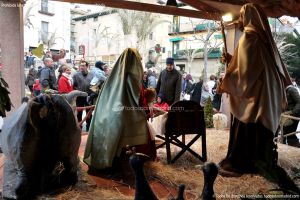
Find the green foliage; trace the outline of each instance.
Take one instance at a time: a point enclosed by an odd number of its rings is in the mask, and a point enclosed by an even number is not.
[[[288,43],[294,44],[296,46],[290,47],[288,51],[292,53],[296,51],[296,55],[288,59],[286,64],[289,72],[291,76],[295,78],[300,77],[300,38],[296,37],[292,34],[288,33],[282,34],[283,37],[285,37],[285,42]],[[300,80],[298,79],[297,81],[299,82]]]
[[[208,128],[212,128],[214,127],[213,124],[213,107],[211,98],[209,97],[204,108],[205,121],[207,129]]]

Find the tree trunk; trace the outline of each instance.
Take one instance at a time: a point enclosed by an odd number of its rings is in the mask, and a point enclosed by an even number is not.
[[[204,80],[203,80],[205,84],[207,81],[207,65],[208,55],[207,46],[207,42],[205,42],[204,47],[204,56],[203,54],[204,58],[204,77],[203,75]]]

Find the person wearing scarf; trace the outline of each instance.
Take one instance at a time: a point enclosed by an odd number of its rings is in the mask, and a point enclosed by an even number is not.
[[[71,74],[71,67],[70,67],[67,65],[62,65],[61,68],[61,74],[58,80],[58,90],[60,94],[64,93],[68,93],[72,91],[73,89],[73,80]]]
[[[220,174],[227,176],[234,176],[246,173],[258,173],[280,184],[285,184],[297,191],[291,182],[285,175],[284,170],[277,165],[277,161],[278,155],[276,149],[276,144],[272,141],[279,129],[280,116],[287,104],[285,88],[291,81],[286,68],[282,61],[271,33],[267,18],[262,9],[259,5],[248,3],[241,8],[239,22],[243,29],[243,33],[235,50],[228,67],[224,78],[220,84],[218,91],[230,94],[230,109],[232,116],[228,149],[225,159],[220,162]],[[225,54],[225,59],[231,57]]]
[[[121,54],[112,70],[110,75],[107,79],[99,93],[87,141],[83,160],[89,167],[90,171],[105,169],[113,167],[113,162],[114,158],[119,157],[127,145],[136,147],[136,151],[146,154],[155,159],[156,155],[155,144],[151,139],[147,124],[147,115],[143,107],[145,103],[145,92],[141,82],[143,75],[143,69],[141,61],[141,57],[135,49],[128,48]]]

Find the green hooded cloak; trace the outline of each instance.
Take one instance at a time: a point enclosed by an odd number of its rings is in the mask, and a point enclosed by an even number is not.
[[[95,169],[104,169],[112,166],[113,158],[121,153],[122,148],[128,145],[139,145],[147,143],[148,135],[147,120],[145,112],[139,106],[139,102],[141,87],[141,82],[143,74],[143,69],[139,53],[134,49],[128,48],[121,54],[114,67],[109,77],[103,87],[98,97],[94,114],[92,120],[86,146],[83,160],[86,164]]]

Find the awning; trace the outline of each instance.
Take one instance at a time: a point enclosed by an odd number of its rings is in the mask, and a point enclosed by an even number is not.
[[[175,42],[183,40],[185,38],[180,37],[176,37],[174,38],[170,38],[169,41],[171,42]]]

